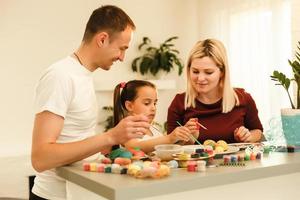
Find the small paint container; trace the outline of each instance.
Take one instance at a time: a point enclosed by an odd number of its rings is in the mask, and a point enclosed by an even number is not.
[[[105,167],[105,164],[101,163],[100,162],[97,166],[97,172],[104,172],[105,170],[104,171]]]
[[[237,163],[238,160],[238,156],[236,155],[231,155],[231,162],[233,163]]]
[[[195,172],[196,170],[196,162],[194,161],[188,161],[187,164],[187,171],[191,172]]]
[[[202,148],[198,148],[194,150],[196,151],[195,152],[200,154],[204,152],[204,149]]]
[[[124,167],[122,168],[121,169],[120,174],[127,174],[127,170],[129,170],[125,167]]]
[[[106,173],[111,173],[112,171],[111,165],[106,165],[104,171]]]
[[[95,172],[97,171],[97,163],[90,163],[90,171]]]
[[[203,152],[199,154],[201,155],[199,156],[204,157],[208,157],[210,155],[206,152]]]
[[[229,155],[223,155],[223,162],[226,164],[231,162],[231,156]]]
[[[260,152],[259,151],[256,155],[256,159],[261,159],[262,153]]]
[[[255,153],[251,153],[250,156],[250,160],[256,160],[256,154]]]
[[[239,154],[238,155],[238,162],[240,162],[244,161],[244,159],[245,155],[241,153]]]
[[[207,163],[209,164],[213,164],[214,160],[214,159],[215,158],[211,157],[207,159]]]
[[[244,159],[245,161],[249,161],[250,159],[250,154],[247,154],[246,152]]]
[[[206,161],[202,160],[198,160],[200,161],[197,161],[197,170],[198,172],[202,172],[206,171]]]
[[[121,168],[119,164],[113,164],[112,163],[111,168],[112,173],[119,174],[120,174],[120,172]]]
[[[186,168],[187,166],[187,161],[185,160],[178,160],[178,164],[180,168]]]
[[[86,171],[90,171],[90,164],[88,163],[83,163],[83,170]]]
[[[199,158],[200,156],[200,154],[198,153],[192,153],[191,156],[191,158]]]

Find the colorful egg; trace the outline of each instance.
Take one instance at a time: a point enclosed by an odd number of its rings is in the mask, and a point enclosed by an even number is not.
[[[111,164],[112,163],[111,159],[104,157],[101,161],[102,163],[107,164]]]
[[[131,161],[129,158],[125,158],[119,157],[115,159],[114,162],[115,163],[121,165],[128,165],[132,162]]]
[[[178,159],[181,160],[187,160],[191,157],[190,156],[189,154],[181,153],[183,154],[178,154]]]
[[[216,153],[220,153],[224,152],[224,150],[223,146],[217,145],[215,147],[215,151]]]
[[[228,150],[228,146],[227,142],[223,141],[225,140],[220,140],[216,142],[218,143],[217,144],[223,147],[224,151],[227,151]]]
[[[217,143],[213,140],[212,140],[208,139],[210,140],[205,140],[203,144],[205,146],[212,146],[214,148],[216,144]]]

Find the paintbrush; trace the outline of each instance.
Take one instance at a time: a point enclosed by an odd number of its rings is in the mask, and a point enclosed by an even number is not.
[[[206,127],[197,121],[196,122],[197,124],[206,130],[208,130]]]
[[[190,135],[192,140],[199,144],[199,145],[203,145],[191,134]],[[176,121],[176,122],[179,126],[183,126],[180,122]]]

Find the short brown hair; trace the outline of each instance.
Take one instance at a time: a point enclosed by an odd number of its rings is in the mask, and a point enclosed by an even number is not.
[[[83,38],[84,39],[82,40],[87,42],[91,40],[94,35],[100,31],[106,31],[112,37],[114,33],[118,33],[124,31],[129,25],[134,31],[135,29],[135,25],[129,16],[121,9],[115,6],[111,5],[105,5],[107,6],[102,6],[94,10],[87,23],[85,31]]]

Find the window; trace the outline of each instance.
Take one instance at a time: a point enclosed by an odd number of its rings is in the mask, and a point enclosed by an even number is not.
[[[252,96],[255,100],[259,111],[260,118],[265,128],[271,118],[275,116],[279,116],[281,108],[290,106],[287,96],[283,88],[274,85],[270,78],[270,76],[275,69],[285,72],[287,74],[291,74],[287,59],[291,58],[291,22],[290,1],[282,0],[273,1],[263,0],[261,1],[241,1],[237,4],[231,4],[229,10],[225,11],[228,13],[227,24],[227,46],[230,67],[231,71],[231,78],[233,86],[245,88]]]

